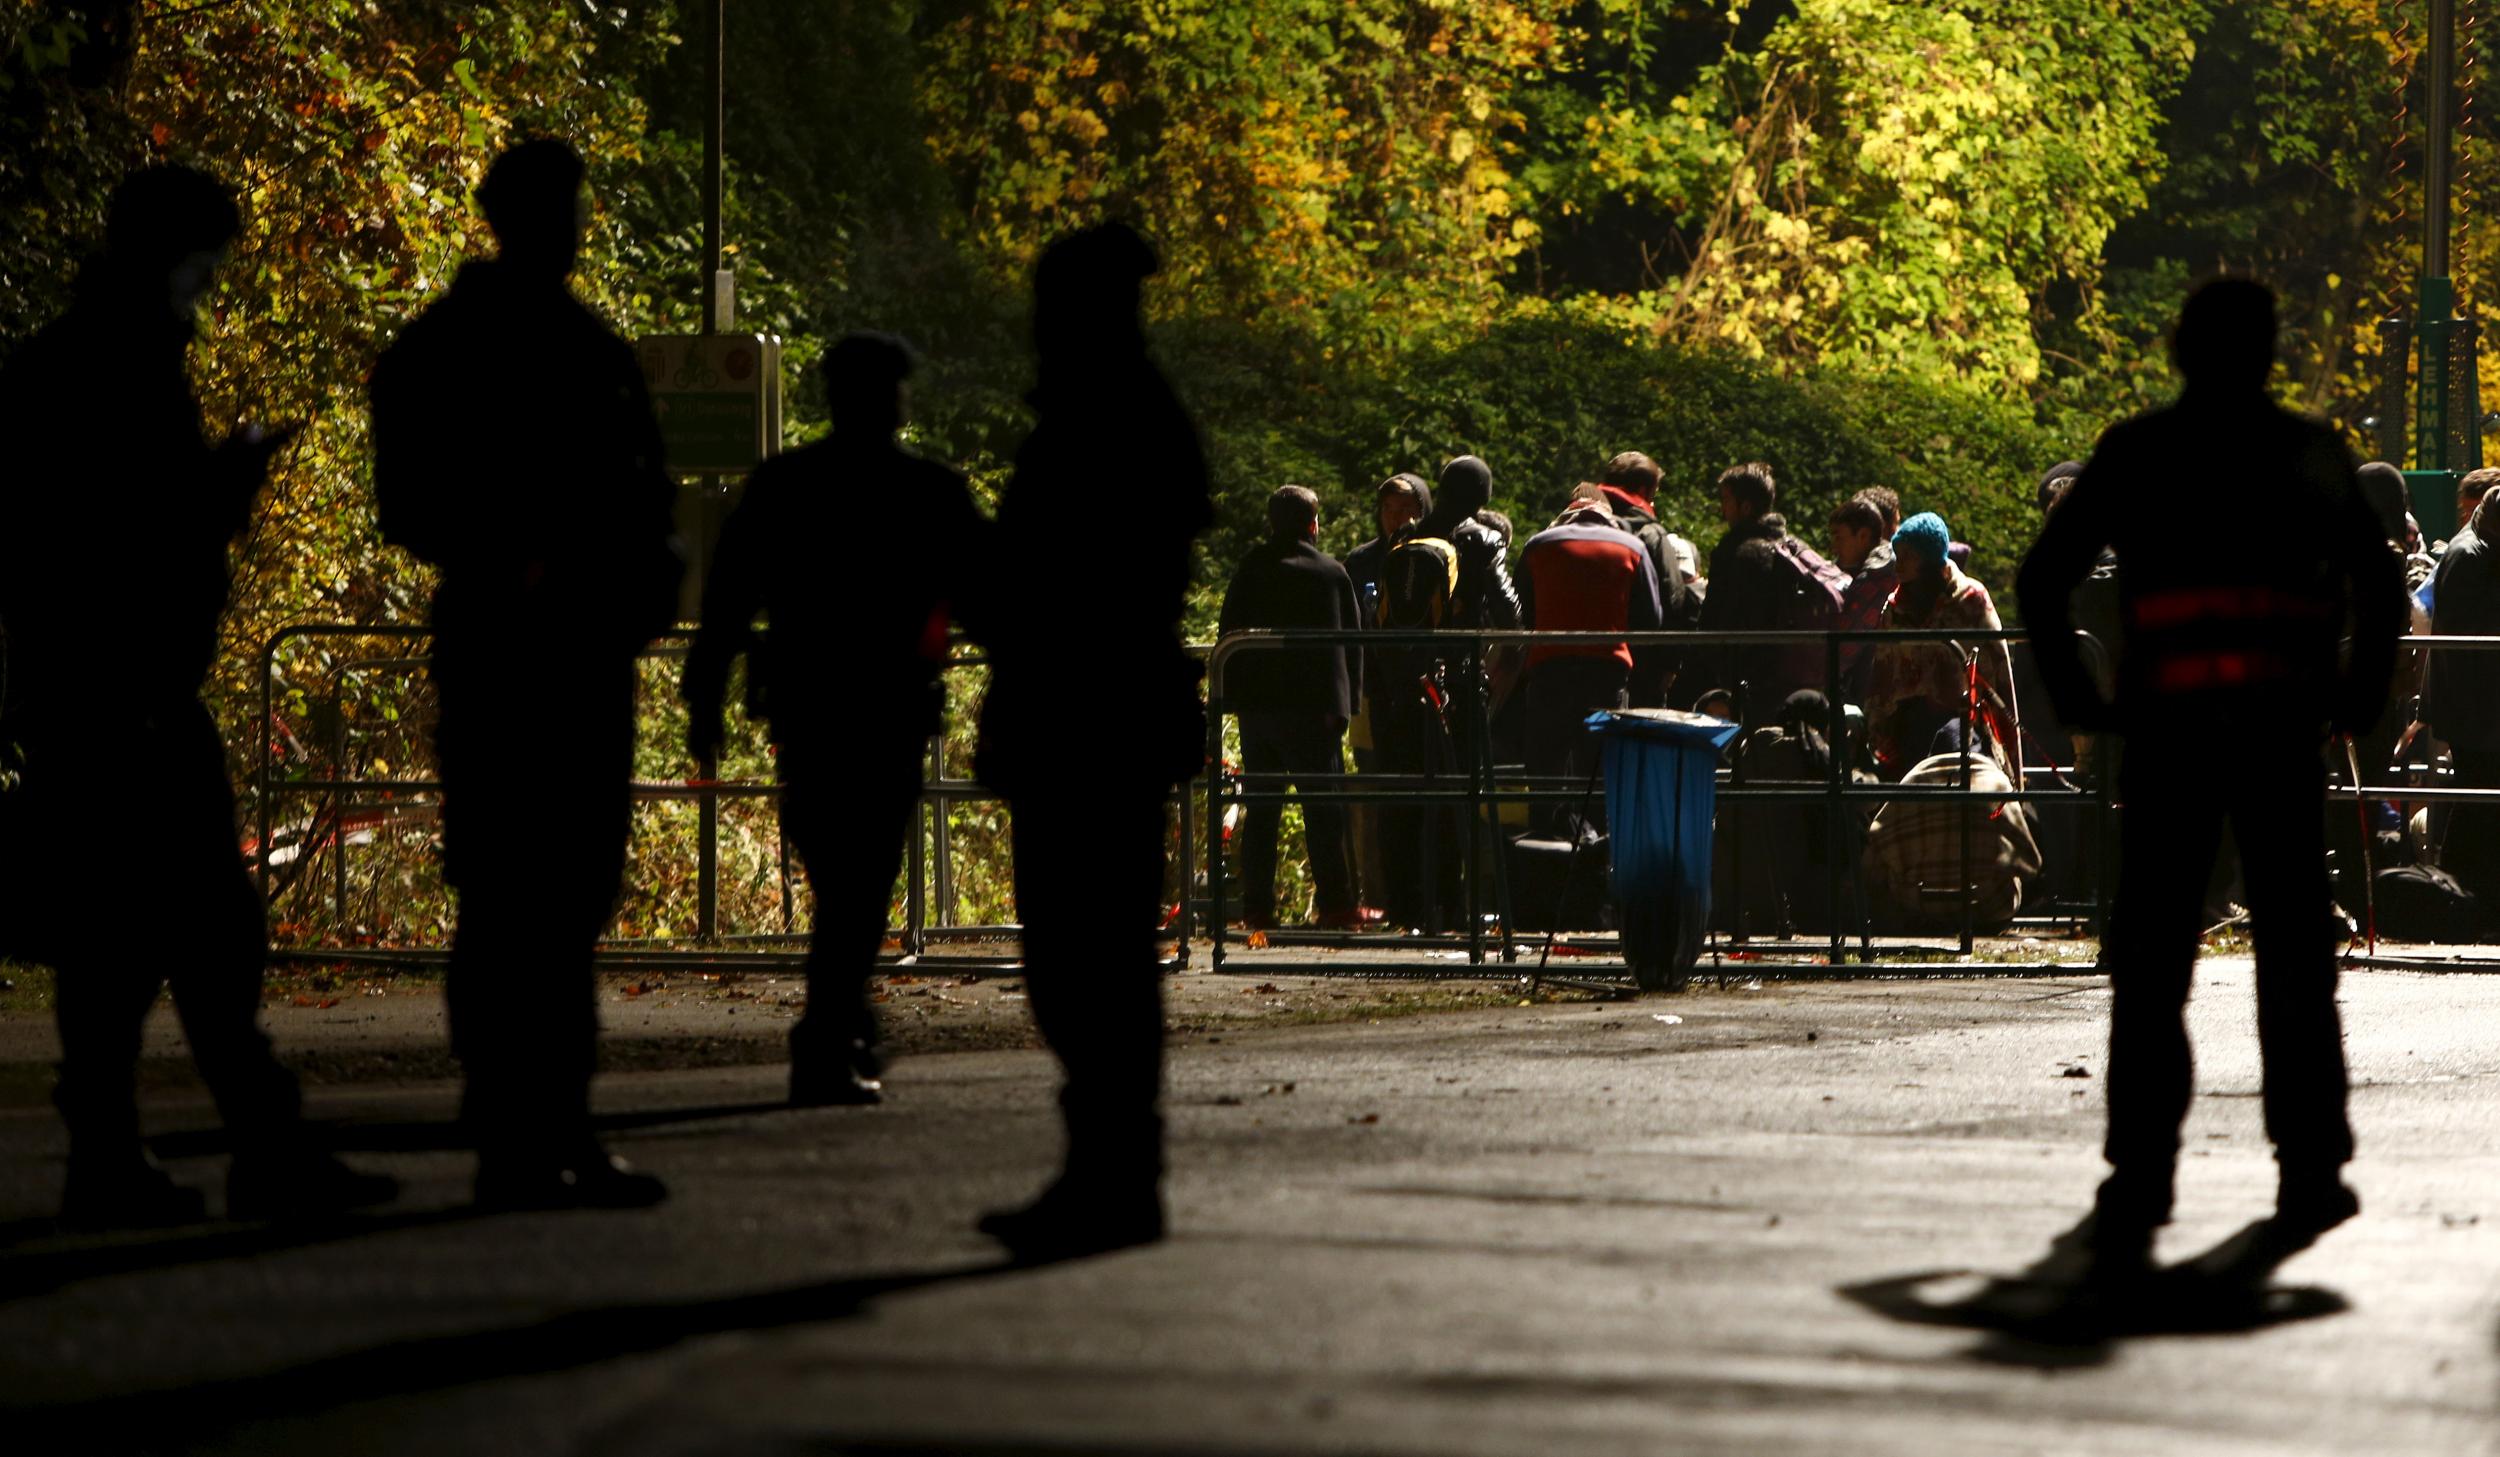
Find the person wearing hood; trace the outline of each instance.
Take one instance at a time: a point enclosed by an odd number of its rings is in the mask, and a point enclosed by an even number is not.
[[[168,981],[186,1041],[233,1144],[226,1212],[236,1220],[327,1216],[394,1196],[392,1180],[352,1172],[305,1136],[296,1079],[275,1058],[257,1020],[268,953],[265,906],[239,846],[223,737],[199,695],[214,659],[231,585],[229,548],[247,530],[274,455],[295,432],[242,429],[211,445],[187,373],[200,305],[242,221],[233,197],[218,180],[188,168],[158,165],[131,174],[111,197],[103,251],[82,267],[72,307],[17,348],[0,380],[0,424],[13,450],[0,475],[0,628],[9,649],[0,708],[0,764],[17,771],[16,788],[0,797],[0,952],[54,968],[61,1056],[55,1101],[69,1133],[63,1221],[84,1227],[195,1224],[207,1201],[154,1164],[141,1141],[135,1082],[144,1021]],[[174,942],[151,946],[133,932],[134,913],[171,933]]]
[[[465,1067],[464,1119],[478,1149],[477,1201],[488,1207],[643,1207],[666,1197],[664,1184],[610,1156],[595,1135],[587,1099],[599,1039],[592,973],[595,945],[614,914],[631,838],[637,655],[675,620],[684,562],[657,420],[635,354],[568,286],[589,216],[583,161],[562,141],[531,140],[499,155],[475,193],[498,245],[495,257],[471,261],[378,360],[370,384],[377,507],[383,539],[439,569],[429,672],[440,702],[435,744],[444,788],[444,872],[458,899],[447,991],[454,1049]]]
[[[1869,663],[1865,711],[1878,760],[1895,778],[1928,755],[1931,742],[1949,725],[1957,734],[1966,715],[2011,783],[2021,783],[2020,729],[2009,649],[2004,641],[1964,641],[1879,641]],[[1892,540],[1900,579],[1880,623],[1885,628],[1923,630],[1951,628],[1998,631],[2004,626],[1986,588],[1950,561],[1947,525],[1937,513],[1921,512],[1904,522]]]
[[[1477,518],[1491,500],[1492,468],[1475,455],[1460,455],[1443,466],[1429,511],[1416,524],[1416,536],[1449,540],[1457,551],[1459,574],[1449,626],[1460,628],[1516,629],[1523,615],[1507,563],[1507,545],[1498,531]]]

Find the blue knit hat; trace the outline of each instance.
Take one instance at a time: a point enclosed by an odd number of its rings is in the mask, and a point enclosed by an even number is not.
[[[1921,512],[1903,522],[1892,538],[1896,552],[1916,551],[1931,567],[1945,560],[1950,542],[1950,532],[1943,518],[1932,512]]]

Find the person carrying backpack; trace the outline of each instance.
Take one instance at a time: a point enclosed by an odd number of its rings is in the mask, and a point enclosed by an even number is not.
[[[1769,465],[1756,461],[1729,468],[1717,479],[1721,517],[1728,527],[1711,553],[1710,589],[1698,619],[1703,633],[1774,630],[1829,631],[1839,623],[1848,579],[1845,573],[1788,533],[1783,517],[1775,511],[1777,488]],[[1824,687],[1826,675],[1825,653],[1820,644],[1797,646],[1738,646],[1700,649],[1690,660],[1704,666],[1690,686],[1702,689],[1746,687],[1739,700],[1748,727],[1770,723],[1792,692]]]
[[[1574,494],[1592,494],[1613,516],[1615,525],[1638,538],[1650,555],[1659,586],[1661,628],[1686,632],[1699,626],[1704,597],[1687,575],[1695,554],[1691,543],[1667,530],[1656,515],[1655,497],[1664,475],[1653,459],[1640,452],[1627,450],[1610,458],[1593,487]],[[1665,706],[1678,674],[1677,653],[1661,648],[1634,649],[1636,660],[1631,683],[1631,704],[1644,707]]]
[[[1391,630],[1513,629],[1523,620],[1501,536],[1476,518],[1490,498],[1491,469],[1476,456],[1457,456],[1443,468],[1428,512],[1388,549],[1380,569],[1379,626]],[[1483,668],[1469,653],[1413,647],[1382,649],[1373,656],[1382,674],[1372,699],[1374,741],[1387,772],[1401,775],[1464,775],[1474,766],[1482,715]],[[1453,812],[1434,806],[1391,805],[1382,812],[1390,917],[1401,926],[1439,930],[1459,904],[1458,825]]]

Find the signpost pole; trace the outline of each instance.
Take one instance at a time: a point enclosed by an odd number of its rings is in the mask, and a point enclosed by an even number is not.
[[[2426,116],[2423,255],[2415,329],[2418,345],[2414,470],[2408,472],[2414,513],[2426,538],[2451,536],[2464,522],[2453,519],[2458,475],[2480,464],[2480,423],[2469,379],[2475,367],[2472,329],[2455,315],[2455,293],[2450,267],[2451,190],[2454,108],[2455,27],[2454,0],[2430,0],[2424,110]]]
[[[704,173],[704,254],[702,279],[702,332],[707,336],[720,333],[726,322],[722,317],[723,209],[723,159],[725,0],[712,0],[705,53],[709,101],[706,114]],[[698,935],[708,944],[718,937],[719,769],[716,761],[699,766],[707,787],[699,799],[698,898]],[[698,539],[693,545],[696,603],[700,603],[701,575],[707,572],[717,531],[721,477],[709,475],[698,477],[697,511]]]

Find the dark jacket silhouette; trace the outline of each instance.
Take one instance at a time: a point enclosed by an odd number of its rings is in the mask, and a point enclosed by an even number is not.
[[[1247,629],[1313,629],[1358,630],[1363,626],[1354,584],[1343,566],[1307,540],[1268,540],[1253,548],[1229,584],[1219,615],[1219,636]],[[1297,711],[1350,719],[1362,690],[1361,649],[1350,646],[1262,649],[1235,654],[1227,671],[1226,700],[1237,711]]]
[[[1358,646],[1249,649],[1230,658],[1224,690],[1226,704],[1238,717],[1244,770],[1253,776],[1284,778],[1300,789],[1334,787],[1324,782],[1344,772],[1343,733],[1362,691],[1362,655]],[[1250,629],[1358,629],[1361,624],[1354,586],[1342,567],[1306,539],[1271,539],[1253,548],[1229,584],[1220,612],[1219,636]],[[1323,920],[1351,922],[1356,897],[1342,804],[1307,797],[1302,804],[1316,906]],[[1274,884],[1283,801],[1263,798],[1249,803],[1241,845],[1246,923],[1256,928],[1273,924],[1276,908]]]
[[[1530,538],[1520,554],[1519,588],[1529,627],[1540,630],[1616,632],[1657,631],[1661,626],[1661,592],[1651,549],[1641,538],[1608,522],[1618,519],[1598,508],[1568,513],[1558,524]],[[1584,724],[1590,713],[1628,706],[1638,653],[1627,643],[1535,643],[1527,652],[1525,748],[1530,773],[1584,782],[1596,763],[1597,741]],[[1583,794],[1549,799],[1539,812],[1565,839],[1577,835]]]
[[[982,1226],[1021,1257],[1039,1258],[1160,1237],[1162,1011],[1156,929],[1162,919],[1167,804],[1175,785],[1198,772],[1205,737],[1196,666],[1185,652],[1180,626],[1191,569],[1191,540],[1212,521],[1206,464],[1195,429],[1145,348],[1139,309],[1143,281],[1158,267],[1150,247],[1116,223],[1069,235],[1045,251],[1035,281],[1036,417],[1001,501],[985,592],[965,613],[966,625],[991,656],[992,676],[982,710],[976,772],[1011,803],[1018,917],[1033,1015],[1065,1071],[1066,1169],[1033,1205],[992,1215]],[[1071,562],[1116,561],[1119,570],[1070,572]]]
[[[2398,562],[2356,485],[2354,461],[2327,425],[2287,413],[2264,395],[2275,340],[2272,297],[2256,285],[2228,279],[2202,288],[2183,310],[2173,350],[2188,386],[2176,404],[2110,428],[2045,526],[2017,583],[2041,676],[2068,727],[2124,733],[2120,882],[2102,960],[2114,989],[2106,1153],[2113,1170],[2099,1197],[2100,1228],[2139,1259],[2153,1226],[2166,1221],[2192,1073],[2182,1014],[2202,928],[2201,895],[2227,820],[2241,850],[2255,937],[2265,1120],[2282,1175],[2277,1218],[2315,1234],[2358,1208],[2337,1173],[2351,1154],[2324,835],[2322,743],[2330,727],[2361,734],[2384,708],[2404,611]],[[2115,548],[2126,639],[2114,702],[2101,699],[2074,642],[2071,594],[2106,548]],[[2229,551],[2178,527],[2180,501],[2234,523]],[[2338,647],[2349,621],[2349,657]]]
[[[950,611],[978,588],[988,549],[988,528],[959,473],[901,449],[894,439],[909,354],[885,336],[853,335],[829,353],[826,371],[838,418],[832,435],[756,467],[722,530],[704,591],[702,628],[687,663],[683,687],[698,759],[715,751],[732,661],[744,651],[751,699],[768,717],[782,789],[780,821],[805,868],[818,905],[808,964],[808,1009],[791,1033],[794,1103],[871,1103],[880,1097],[877,1020],[865,989],[885,936],[887,912],[920,792],[927,741],[941,729]],[[866,552],[855,545],[862,513],[903,524]],[[760,613],[770,624],[760,638],[751,628]]]
[[[439,568],[430,674],[437,693],[445,875],[459,897],[448,989],[454,1046],[468,1076],[464,1111],[479,1142],[481,1203],[646,1204],[665,1191],[610,1159],[592,1136],[586,1100],[598,1029],[590,972],[595,944],[613,914],[630,835],[637,653],[672,619],[683,562],[670,524],[674,494],[644,382],[630,349],[573,295],[565,282],[579,238],[580,163],[555,143],[526,143],[498,159],[478,193],[502,248],[496,258],[465,264],[448,292],[407,328],[376,364],[371,385],[376,492],[384,537]]]
[[[1660,602],[1659,625],[1664,630],[1687,631],[1699,628],[1704,596],[1686,579],[1670,543],[1671,534],[1655,513],[1654,497],[1643,495],[1628,486],[1608,482],[1599,484],[1602,500],[1620,528],[1640,540],[1650,557],[1658,581]],[[1682,649],[1653,646],[1633,650],[1636,661],[1630,692],[1634,706],[1663,706],[1682,669]]]
[[[240,431],[210,445],[185,370],[195,302],[240,220],[221,184],[185,168],[136,172],[114,195],[106,249],[81,271],[72,308],[17,349],[0,375],[0,435],[12,443],[0,486],[0,639],[5,639],[5,697],[0,699],[0,759],[23,775],[0,799],[0,949],[54,967],[62,1059],[56,1099],[71,1135],[65,1215],[75,1222],[148,1224],[199,1219],[204,1202],[151,1165],[141,1148],[133,1079],[144,1019],[167,980],[195,1061],[236,1143],[228,1209],[239,1219],[324,1211],[389,1197],[390,1181],[362,1178],[306,1148],[298,1130],[298,1091],[256,1025],[267,946],[264,903],[241,853],[223,740],[199,696],[216,654],[230,586],[229,549],[247,527],[279,436]],[[178,936],[179,949],[150,948],[127,935],[134,913]]]
[[[1516,629],[1523,621],[1519,600],[1508,569],[1507,546],[1501,534],[1477,518],[1491,497],[1491,469],[1475,456],[1458,456],[1444,467],[1429,510],[1414,529],[1414,536],[1449,540],[1458,555],[1459,577],[1448,627]]]
[[[2447,744],[2460,788],[2500,789],[2500,663],[2484,653],[2451,650],[2429,653],[2424,675],[2423,716],[2433,736]],[[2488,513],[2480,513],[2484,527],[2461,529],[2442,556],[2432,578],[2432,631],[2440,636],[2500,634],[2500,551],[2483,536],[2489,528]],[[2458,804],[2451,812],[2439,864],[2475,897],[2476,912],[2486,928],[2500,923],[2500,809]]]
[[[1784,630],[1800,626],[1784,616],[1795,595],[1795,568],[1782,560],[1778,544],[1788,538],[1784,517],[1774,510],[1729,524],[1710,553],[1709,589],[1698,618],[1701,632]],[[1747,685],[1748,722],[1768,722],[1794,691],[1822,688],[1819,680],[1809,681],[1797,664],[1801,660],[1788,649],[1764,645],[1705,649],[1686,664],[1686,686],[1697,691],[1714,687],[1734,691],[1741,680]]]

